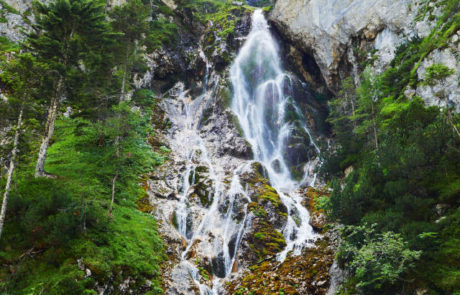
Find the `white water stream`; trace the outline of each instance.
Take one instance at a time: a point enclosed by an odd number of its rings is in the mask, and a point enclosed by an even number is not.
[[[289,251],[294,250],[294,255],[300,254],[301,249],[314,240],[316,235],[309,223],[309,214],[306,208],[301,204],[302,198],[296,191],[300,185],[306,183],[313,186],[317,176],[311,170],[312,163],[306,163],[303,180],[299,182],[293,179],[288,165],[285,159],[287,141],[294,127],[286,118],[287,105],[291,103],[289,89],[292,84],[291,77],[282,70],[278,46],[270,33],[268,24],[260,9],[253,13],[252,24],[252,29],[244,45],[241,49],[230,71],[231,79],[234,90],[232,109],[237,116],[246,138],[254,149],[255,160],[261,162],[267,170],[270,182],[280,195],[282,202],[288,207],[288,222],[283,232],[287,245],[284,251],[279,254],[279,260],[283,261]],[[319,150],[314,142],[308,127],[304,124],[303,128],[309,137],[312,146],[319,154]],[[295,110],[300,113],[299,108],[294,104]]]
[[[236,159],[231,166],[233,173],[228,172],[229,165],[222,162],[225,161],[210,154],[209,145],[200,134],[200,119],[215,93],[214,89],[207,89],[206,84],[202,95],[194,99],[184,89],[183,85],[179,85],[177,97],[166,102],[166,111],[175,128],[170,139],[171,148],[184,163],[177,199],[173,204],[174,220],[177,230],[186,242],[186,249],[182,252],[181,261],[173,270],[171,276],[172,280],[184,280],[184,273],[188,275],[196,285],[201,295],[223,294],[222,280],[234,270],[239,245],[246,229],[251,223],[251,215],[247,210],[247,204],[251,201],[240,181],[240,175],[248,170],[252,161]],[[230,75],[234,93],[231,108],[238,119],[246,139],[250,144],[254,152],[254,160],[260,162],[266,168],[271,185],[277,190],[282,201],[288,209],[288,221],[282,232],[288,246],[276,257],[283,262],[287,255],[299,255],[302,249],[310,245],[315,240],[316,235],[309,223],[310,216],[306,208],[301,205],[302,197],[297,191],[302,184],[313,185],[316,179],[313,169],[315,161],[309,161],[303,166],[304,174],[300,181],[293,178],[286,157],[288,140],[294,128],[293,123],[286,119],[287,105],[293,106],[297,115],[302,116],[301,112],[290,97],[291,77],[282,70],[278,47],[270,33],[268,24],[260,10],[256,10],[252,18],[252,29],[231,68]],[[200,207],[190,201],[197,189],[200,173],[206,173],[209,189],[208,194],[209,204],[207,208]],[[213,279],[212,284],[204,284],[200,280],[200,268],[190,261],[197,251],[200,257],[208,257],[211,262]],[[303,131],[308,135],[311,148],[320,153],[307,126],[302,124]],[[208,64],[205,84],[208,83]]]

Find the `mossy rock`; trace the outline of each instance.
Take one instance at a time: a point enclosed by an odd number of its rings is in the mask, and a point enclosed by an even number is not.
[[[254,221],[252,230],[255,232],[249,240],[251,250],[255,253],[260,261],[267,259],[272,258],[286,247],[286,243],[283,235],[279,232],[271,225],[263,219],[259,219]]]
[[[150,213],[153,211],[153,207],[150,202],[149,197],[147,194],[146,195],[137,201],[137,206],[140,211],[144,213]]]
[[[309,249],[305,249],[300,256],[287,257],[285,261],[281,264],[274,260],[265,260],[252,266],[237,279],[227,284],[226,289],[228,294],[239,294],[243,295],[258,294],[306,294],[323,295],[327,293],[330,283],[329,270],[333,262],[334,256],[333,251],[329,249],[327,240],[322,239],[317,241],[315,247]],[[265,238],[265,236],[262,232],[258,237]]]
[[[213,200],[214,193],[213,188],[213,181],[208,178],[209,168],[206,166],[201,165],[196,167],[194,171],[191,172],[188,179],[190,184],[193,185],[194,191],[189,197],[189,200],[199,199],[201,205],[207,208],[212,204]]]

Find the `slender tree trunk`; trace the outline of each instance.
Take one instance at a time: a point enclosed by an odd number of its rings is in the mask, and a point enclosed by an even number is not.
[[[13,148],[11,157],[10,162],[5,190],[3,198],[3,201],[0,213],[0,239],[3,229],[4,222],[5,220],[6,212],[10,190],[11,189],[12,177],[15,167],[15,163],[18,147],[18,142],[21,128],[22,124],[23,110],[24,106],[21,106],[14,137]]]
[[[444,93],[443,94],[443,95],[445,103],[445,109],[448,121],[451,126],[458,136],[460,137],[460,133],[456,126],[455,125],[453,121],[451,112],[450,112],[447,95]],[[444,88],[443,92],[444,91],[445,92],[445,87],[443,82],[442,85]]]
[[[119,173],[119,167],[117,167],[116,173],[112,180],[112,190],[111,201],[108,213],[108,215],[112,215],[113,207],[115,196],[116,183]]]
[[[379,147],[378,141],[377,128],[375,120],[376,114],[374,112],[374,105],[372,102],[371,106],[372,110],[372,122],[373,126],[374,140],[376,150],[378,151]]]
[[[61,77],[58,82],[56,93],[55,97],[53,99],[49,108],[49,111],[45,128],[45,134],[42,141],[39,152],[35,170],[35,177],[43,177],[45,174],[44,168],[46,157],[47,150],[49,146],[49,143],[53,135],[55,122],[57,115],[57,111],[60,98],[62,94],[63,82]]]
[[[126,49],[125,63],[124,64],[123,69],[122,84],[120,93],[120,97],[119,101],[121,102],[125,100],[125,96],[126,90],[125,91],[126,86],[127,72],[127,67],[129,56],[129,50],[130,52],[129,44]]]
[[[120,94],[119,103],[123,102],[125,99],[125,93],[127,74],[127,67],[129,56],[129,46],[127,46],[124,66],[122,80],[122,84]],[[112,190],[111,201],[108,213],[110,215],[112,215],[113,207],[115,196],[116,183],[119,173],[119,168],[120,170],[119,164],[118,164],[115,175],[114,176],[112,180]],[[120,137],[121,136],[117,135],[114,142],[116,158],[118,162],[120,157],[119,148]],[[120,113],[117,114],[117,118],[120,122],[121,118],[121,117]],[[117,128],[118,130],[119,132],[119,128]]]
[[[352,109],[352,115],[354,119],[355,113],[355,106],[353,101],[353,97],[350,96],[350,101]],[[356,128],[356,120],[352,120],[353,128]]]
[[[377,130],[376,126],[375,119],[373,119],[373,127],[374,135],[374,139],[376,150],[380,149],[379,148],[378,139]]]
[[[447,115],[448,121],[451,126],[458,136],[460,137],[460,133],[456,126],[455,125],[454,121],[453,123],[452,115],[450,111],[451,110],[447,110]]]

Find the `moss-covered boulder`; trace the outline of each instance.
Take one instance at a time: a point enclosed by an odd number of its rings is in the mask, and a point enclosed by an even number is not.
[[[305,197],[302,203],[310,212],[310,223],[315,230],[319,231],[323,231],[327,221],[326,215],[323,208],[319,208],[319,203],[321,199],[325,197],[328,198],[330,194],[324,191],[309,187],[304,192]]]
[[[306,249],[298,256],[290,256],[282,263],[271,260],[266,260],[252,266],[234,281],[228,282],[226,286],[228,294],[237,294],[241,295],[258,294],[303,294],[322,295],[326,294],[330,284],[329,270],[333,262],[334,257],[334,253],[328,245],[327,239],[317,240],[315,247]]]
[[[193,192],[190,194],[189,199],[191,201],[199,201],[198,203],[202,205],[203,207],[208,208],[212,204],[214,196],[213,181],[209,176],[209,167],[201,165],[195,168],[189,176],[189,182],[193,188]]]
[[[243,235],[239,250],[237,254],[238,267],[249,267],[266,260],[274,259],[277,253],[281,252],[286,246],[286,242],[281,232],[287,221],[287,208],[282,202],[279,195],[264,176],[266,173],[262,165],[256,162],[251,165],[246,172],[240,176],[240,182],[247,190],[250,201],[247,205],[247,209],[250,220],[250,226]]]

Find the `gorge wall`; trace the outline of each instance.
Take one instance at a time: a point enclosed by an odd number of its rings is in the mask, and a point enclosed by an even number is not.
[[[424,38],[430,35],[436,26],[435,16],[442,14],[438,3],[427,1],[387,0],[389,1],[359,0],[336,1],[332,0],[287,0],[285,1],[276,1],[270,19],[285,37],[296,45],[299,50],[314,57],[329,88],[332,92],[337,93],[340,87],[340,81],[351,75],[357,84],[359,80],[359,76],[363,70],[361,63],[371,61],[371,66],[375,72],[380,73],[391,63],[399,46],[418,38]],[[445,103],[435,96],[442,88],[446,88],[449,99],[455,106],[458,112],[460,108],[460,90],[458,84],[460,66],[458,54],[460,47],[460,31],[448,39],[445,48],[434,50],[429,54],[421,59],[417,72],[418,79],[423,80],[427,68],[437,61],[457,71],[443,85],[407,87],[407,97],[419,96],[424,99],[427,105],[443,106]]]

